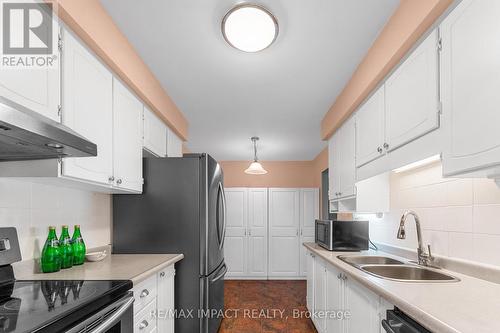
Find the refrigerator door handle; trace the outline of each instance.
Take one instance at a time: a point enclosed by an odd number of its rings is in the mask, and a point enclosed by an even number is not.
[[[223,207],[223,221],[222,236],[222,240],[220,243],[220,249],[222,249],[224,245],[225,240],[226,228],[226,203],[225,194],[223,186],[221,182],[219,182],[219,188],[221,192],[222,201]]]
[[[213,279],[210,281],[213,283],[221,279],[226,274],[228,269],[227,268],[226,264],[224,263],[222,268],[222,272]]]

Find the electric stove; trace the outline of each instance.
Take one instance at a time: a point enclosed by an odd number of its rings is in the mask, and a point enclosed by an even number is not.
[[[104,281],[90,280],[38,280],[31,281],[15,280],[12,267],[4,261],[20,261],[20,255],[15,228],[0,228],[0,332],[25,333],[29,332],[46,333],[69,332],[113,332],[128,333],[133,331],[132,322],[132,310],[133,296],[129,291],[132,287],[132,282],[127,280]]]

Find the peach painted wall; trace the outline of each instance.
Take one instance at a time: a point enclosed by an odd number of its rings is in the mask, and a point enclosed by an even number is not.
[[[188,133],[188,124],[187,120],[168,95],[154,75],[149,69],[126,38],[118,28],[101,4],[99,0],[45,0],[54,4],[54,9],[62,21],[70,28],[129,86],[180,138],[187,141]]]
[[[323,139],[328,139],[335,131],[363,101],[377,85],[399,62],[417,41],[445,11],[453,2],[453,0],[401,0],[400,4],[358,67],[350,80],[323,119],[321,126],[321,134]]]
[[[250,161],[223,161],[219,162],[222,167],[224,174],[224,183],[225,187],[287,187],[291,188],[296,187],[321,187],[321,172],[328,167],[328,150],[326,147],[314,160],[308,161],[260,161],[269,174],[263,175],[248,175],[243,172],[249,165]]]

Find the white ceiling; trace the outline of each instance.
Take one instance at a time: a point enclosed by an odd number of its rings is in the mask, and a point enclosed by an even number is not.
[[[221,20],[226,12],[241,0],[100,0],[190,123],[188,147],[193,152],[208,152],[219,160],[248,160],[252,158],[251,136],[260,136],[259,157],[264,160],[311,160],[327,145],[320,139],[320,122],[399,3],[399,0],[258,0],[253,2],[266,7],[278,18],[280,33],[275,43],[264,51],[250,54],[233,49],[224,41],[220,28]]]

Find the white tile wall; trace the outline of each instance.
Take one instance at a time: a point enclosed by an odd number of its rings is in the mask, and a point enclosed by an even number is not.
[[[419,169],[391,175],[391,212],[379,219],[369,214],[372,240],[397,246],[415,249],[417,245],[415,227],[411,217],[407,223],[407,240],[398,240],[396,236],[400,217],[405,209],[415,210],[421,218],[424,244],[430,244],[434,253],[446,256],[486,263],[500,266],[500,189],[492,180],[484,179],[460,179],[442,178],[442,167],[440,162]]]
[[[48,225],[54,225],[58,227],[58,236],[60,232],[60,226],[66,224],[70,226],[70,233],[72,233],[74,224],[80,224],[84,240],[89,248],[110,244],[111,216],[111,195],[83,191],[34,183],[12,180],[0,179],[0,227],[16,227],[18,232],[23,260],[38,258],[46,238]]]

